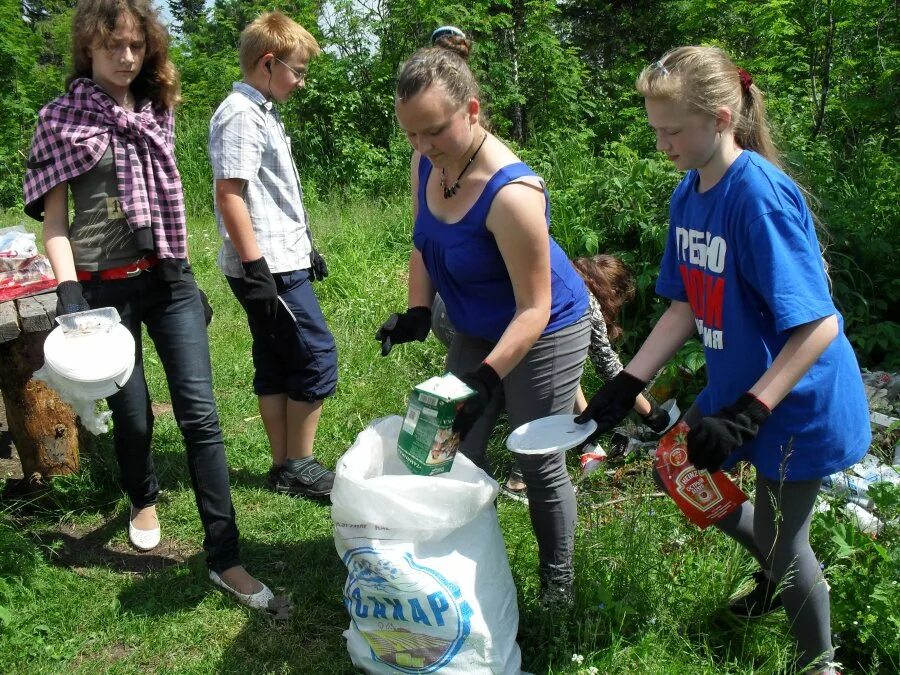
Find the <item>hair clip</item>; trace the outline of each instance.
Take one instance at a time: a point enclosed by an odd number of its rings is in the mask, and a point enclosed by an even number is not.
[[[454,35],[465,39],[466,36],[462,30],[454,26],[447,25],[438,28],[433,31],[430,38],[430,41],[433,46],[436,40],[444,36],[450,35]]]
[[[664,65],[661,60],[658,60],[654,65],[656,68],[662,71],[663,76],[665,76],[669,75],[669,71],[668,70]]]
[[[749,93],[753,82],[752,78],[748,71],[741,67],[738,67],[737,71],[739,76],[742,89],[745,94]]]

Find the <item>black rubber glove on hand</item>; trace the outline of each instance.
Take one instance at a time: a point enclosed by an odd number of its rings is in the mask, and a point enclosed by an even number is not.
[[[203,290],[198,288],[203,309],[205,323],[208,327],[212,320],[214,313],[207,296]]]
[[[464,440],[477,420],[484,412],[494,392],[501,385],[501,379],[494,369],[486,363],[482,363],[476,371],[462,376],[460,380],[476,392],[474,396],[468,397],[454,419],[453,431],[460,433],[460,440]]]
[[[651,407],[650,412],[645,416],[641,416],[643,423],[655,433],[660,434],[664,431],[669,424],[669,416],[668,412],[664,410],[653,400],[649,400]]]
[[[410,342],[414,340],[423,341],[427,338],[431,325],[431,310],[423,306],[409,308],[406,312],[392,314],[381,326],[375,336],[381,343],[381,355],[387,357],[394,345]]]
[[[276,284],[265,259],[261,257],[255,260],[242,263],[245,275],[244,280],[246,288],[245,298],[248,312],[265,320],[274,320],[278,307],[278,293]]]
[[[759,427],[771,414],[770,410],[752,394],[746,392],[733,404],[722,409],[714,415],[703,417],[695,427],[690,430],[687,436],[687,447],[689,460],[698,468],[713,472],[719,469],[724,461],[742,444],[756,437]]]
[[[59,283],[56,290],[58,299],[56,309],[56,315],[61,316],[75,312],[86,311],[91,309],[84,297],[81,285],[78,281],[64,281]]]
[[[313,281],[323,281],[329,274],[327,265],[325,259],[314,247],[311,252],[310,261],[310,279]]]
[[[575,423],[582,424],[592,419],[597,423],[597,430],[592,434],[591,439],[611,429],[625,418],[634,406],[636,397],[643,391],[646,383],[631,375],[623,370],[595,393],[589,402],[585,411],[575,418]]]

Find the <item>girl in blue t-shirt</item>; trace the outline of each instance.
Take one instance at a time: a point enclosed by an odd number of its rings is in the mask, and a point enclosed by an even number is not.
[[[856,359],[843,332],[843,320],[833,304],[811,214],[797,185],[782,171],[767,127],[762,94],[746,71],[736,66],[721,49],[681,46],[643,70],[636,83],[660,149],[686,174],[672,196],[668,238],[656,291],[672,301],[631,363],[593,396],[582,418],[597,420],[600,432],[610,429],[628,413],[646,382],[697,331],[705,349],[709,382],[685,418],[691,428],[687,440],[689,458],[697,467],[713,471],[746,459],[757,469],[756,497],[716,525],[743,545],[760,563],[752,592],[730,604],[733,612],[751,617],[784,606],[798,647],[797,665],[805,673],[833,673],[829,592],[809,542],[809,526],[822,477],[853,464],[863,456],[870,442],[866,402]]]

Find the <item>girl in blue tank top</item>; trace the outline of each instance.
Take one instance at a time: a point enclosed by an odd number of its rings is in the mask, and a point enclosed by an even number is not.
[[[391,316],[376,334],[385,356],[395,344],[427,338],[431,323],[431,305],[437,290],[445,301],[447,313],[457,332],[450,347],[446,366],[476,392],[457,416],[455,428],[461,436],[460,451],[484,468],[488,438],[500,412],[505,409],[513,428],[543,416],[572,412],[589,341],[588,300],[585,285],[549,232],[549,204],[542,180],[482,125],[478,88],[466,61],[471,44],[458,28],[436,30],[435,46],[417,51],[403,66],[398,81],[395,106],[397,118],[414,150],[411,165],[412,200],[415,223],[409,269],[408,310]],[[532,505],[531,516],[538,541],[542,590],[547,601],[572,599],[572,552],[576,511],[574,494],[562,454],[523,457],[519,460]]]
[[[833,675],[829,590],[809,541],[809,527],[822,477],[852,465],[864,455],[871,437],[859,368],[831,295],[813,220],[799,187],[778,167],[778,155],[768,133],[762,94],[746,71],[736,66],[721,50],[710,47],[680,47],[643,70],[637,81],[658,146],[686,176],[671,197],[668,240],[655,290],[672,302],[630,364],[593,396],[583,417],[596,420],[599,432],[612,427],[628,412],[643,384],[695,333],[704,343],[708,383],[688,414],[687,455],[697,468],[715,471],[744,459],[756,468],[756,496],[714,524],[717,528],[740,543],[760,564],[751,592],[730,602],[733,613],[753,617],[784,607],[797,648],[796,672]]]

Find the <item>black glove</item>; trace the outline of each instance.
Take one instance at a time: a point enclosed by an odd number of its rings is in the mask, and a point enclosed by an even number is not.
[[[261,257],[256,260],[242,263],[245,274],[244,279],[246,290],[245,301],[246,299],[247,312],[265,320],[274,320],[278,307],[278,294],[276,284],[265,259]]]
[[[328,276],[329,272],[325,259],[314,247],[311,252],[310,261],[311,265],[310,270],[310,279],[313,281],[322,281]]]
[[[203,309],[204,317],[206,326],[209,326],[212,320],[214,313],[207,296],[202,290],[198,288]]]
[[[631,375],[623,370],[595,393],[589,402],[586,409],[574,421],[580,425],[592,419],[597,423],[597,430],[592,434],[591,439],[611,429],[625,418],[634,406],[636,397],[643,391],[646,383]]]
[[[645,416],[641,416],[642,422],[654,432],[660,434],[664,431],[669,424],[669,416],[668,412],[664,410],[652,399],[648,399],[651,406],[650,412]]]
[[[734,404],[724,407],[714,415],[702,417],[698,424],[687,433],[687,448],[689,460],[698,468],[713,472],[719,469],[723,462],[742,444],[756,437],[759,427],[770,416],[771,411],[751,393],[745,393]]]
[[[56,315],[61,316],[75,312],[86,311],[91,309],[84,297],[81,284],[77,281],[64,281],[59,283],[56,290],[58,298],[56,309]]]
[[[423,306],[411,307],[405,312],[392,314],[381,326],[375,336],[381,343],[381,356],[387,356],[394,345],[409,342],[414,340],[425,341],[431,326],[431,310]]]
[[[452,431],[459,432],[460,440],[464,440],[477,420],[484,412],[494,392],[501,385],[501,379],[494,369],[487,363],[482,363],[476,371],[464,375],[459,379],[477,393],[465,400],[462,407],[456,414]]]

